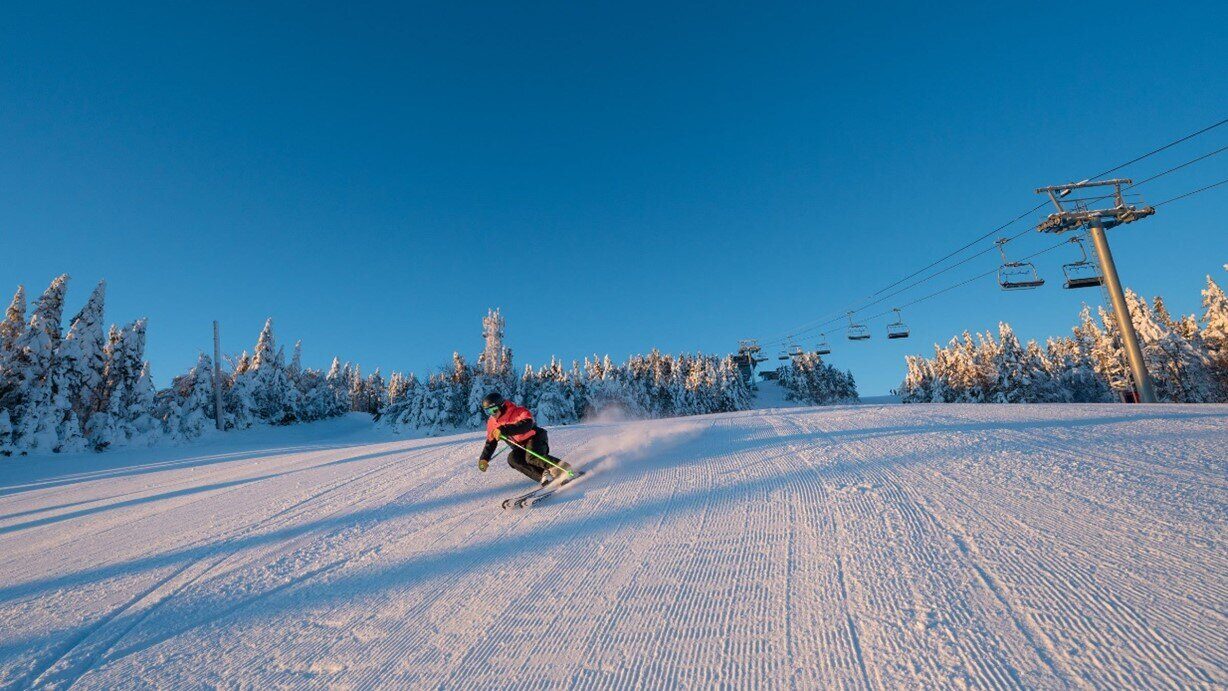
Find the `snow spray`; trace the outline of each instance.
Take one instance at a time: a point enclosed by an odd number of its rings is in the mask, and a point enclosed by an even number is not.
[[[587,470],[612,469],[626,462],[643,459],[649,455],[693,439],[712,426],[710,421],[677,420],[673,421],[643,421],[619,425],[609,433],[597,435],[569,456],[576,465]]]

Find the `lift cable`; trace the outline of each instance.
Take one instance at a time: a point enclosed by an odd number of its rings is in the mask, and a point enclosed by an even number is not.
[[[875,296],[939,264],[1014,224],[1031,214],[1045,207],[1048,202],[1042,202],[1036,206],[1002,225],[980,236],[967,244],[907,276],[875,292]],[[1087,179],[1094,179],[1102,177],[1152,156],[1204,133],[1228,123],[1228,117],[1211,125],[1154,149],[1126,162],[1091,176]]]
[[[1208,190],[1228,183],[1228,179],[1225,179],[1206,186],[1202,188],[1189,192],[1180,195],[1155,204],[1154,206],[1157,207],[1182,199],[1195,195]]]
[[[996,245],[963,259],[959,262],[943,269],[877,300],[856,309],[814,325],[794,331],[787,337],[765,342],[766,345],[794,339],[801,335],[819,328],[840,322],[854,314],[894,296],[911,289],[943,273],[998,249]],[[935,297],[949,291],[985,277],[996,274],[999,269],[995,268],[966,280],[907,303],[896,305],[901,309]],[[1201,193],[1228,183],[1228,178],[1155,204],[1157,207]],[[1030,255],[1024,257],[1019,261],[1026,261],[1054,250],[1068,243],[1069,239]],[[893,314],[893,308],[862,319],[862,323]],[[1031,227],[1005,240],[1004,244],[1031,232]],[[1157,175],[1135,185],[1155,179]]]
[[[1228,146],[1225,146],[1201,156],[1173,167],[1140,181],[1122,187],[1123,192],[1143,185],[1193,164],[1224,152],[1228,150]],[[1112,194],[1085,199],[1086,202],[1092,202],[1112,198]]]
[[[996,268],[933,292],[898,306],[899,309],[912,306],[987,277],[997,274]],[[1026,261],[1055,250],[1067,244],[1069,240],[1064,240],[1047,248],[1022,258],[1021,261]],[[894,314],[895,307],[862,319],[863,323]]]
[[[851,310],[856,313],[926,282],[948,271],[995,250],[996,246],[985,249],[962,260],[944,268],[887,295],[878,297],[884,292],[973,246],[993,234],[1013,224],[1044,207],[1047,203],[1042,203],[1036,207],[942,258],[862,299],[878,298]],[[833,314],[821,322],[804,323],[795,330],[777,338],[769,340],[764,344],[775,344],[821,327],[842,321],[849,310]],[[1225,146],[1160,172],[1145,179],[1124,187],[1122,191],[1138,187],[1228,150]],[[1226,119],[1215,124],[1145,154],[1092,177],[1101,177],[1223,124],[1228,123]],[[1008,243],[1027,234],[1033,229],[1029,227],[1009,238]],[[1111,194],[1086,200],[1093,201],[1109,198]],[[1191,195],[1205,190],[1195,190]],[[1223,183],[1215,183],[1212,187]]]

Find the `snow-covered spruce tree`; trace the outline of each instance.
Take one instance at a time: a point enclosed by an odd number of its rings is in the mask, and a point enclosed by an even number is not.
[[[1026,347],[1021,346],[1009,324],[999,323],[999,340],[996,348],[990,348],[993,359],[990,368],[996,376],[996,383],[991,394],[986,399],[990,402],[1014,403],[1059,402],[1065,398],[1053,380],[1044,353],[1034,341],[1030,341]],[[987,333],[983,341],[988,347],[994,340]]]
[[[13,428],[11,423],[9,411],[4,408],[0,408],[0,456],[8,456],[12,455],[13,447],[12,432]]]
[[[370,398],[366,389],[366,379],[362,376],[361,365],[346,363],[343,372],[347,380],[348,396],[351,405],[350,412],[372,413]]]
[[[534,413],[541,425],[561,425],[573,423],[579,419],[576,413],[577,406],[573,399],[575,391],[569,379],[568,373],[556,359],[552,358],[548,365],[538,370],[529,386],[536,390]]]
[[[154,415],[156,393],[148,362],[143,362],[137,380],[132,390],[126,417],[128,421],[128,442],[134,445],[153,445],[161,438],[165,431],[161,423]]]
[[[60,433],[65,431],[64,420],[70,416],[71,405],[66,396],[59,395],[57,387],[66,384],[62,372],[57,376],[56,356],[61,338],[61,324],[63,305],[69,277],[66,273],[56,278],[35,304],[29,321],[15,344],[14,365],[21,373],[17,391],[16,418],[13,445],[20,451],[53,451],[60,447]]]
[[[1126,298],[1143,353],[1143,357],[1154,386],[1158,400],[1166,402],[1208,402],[1214,400],[1217,387],[1213,377],[1211,364],[1205,351],[1198,348],[1172,327],[1176,325],[1165,309],[1157,314],[1141,297],[1127,289]]]
[[[83,307],[70,322],[69,330],[61,343],[58,358],[65,372],[67,392],[74,412],[82,425],[88,425],[89,419],[97,409],[96,403],[102,392],[106,363],[107,336],[104,330],[105,281],[100,281]]]
[[[539,398],[539,390],[537,380],[537,375],[534,369],[531,365],[526,364],[518,380],[516,381],[513,394],[516,400],[530,410],[536,410]]]
[[[244,350],[233,366],[228,387],[223,395],[224,422],[227,429],[247,429],[258,421],[256,397],[256,381],[251,368],[251,357]]]
[[[185,374],[174,378],[169,391],[173,394],[173,405],[165,419],[169,434],[176,439],[190,440],[198,438],[215,426],[215,406],[213,361],[208,355],[201,353],[198,357],[197,364]]]
[[[717,388],[716,397],[718,401],[718,411],[723,412],[728,412],[749,409],[753,404],[753,394],[748,383],[743,377],[732,356],[726,356],[720,360],[717,375]],[[637,391],[642,390],[643,379],[637,377],[634,381],[638,384]]]
[[[1223,290],[1207,275],[1206,288],[1201,291],[1203,309],[1201,338],[1205,345],[1212,375],[1216,382],[1218,389],[1216,396],[1217,400],[1224,401],[1228,400],[1228,298]]]
[[[268,318],[261,332],[251,359],[250,367],[244,375],[250,378],[254,414],[257,419],[272,424],[288,424],[296,421],[297,403],[297,390],[291,382],[285,361],[284,351],[276,347],[272,318]]]
[[[1092,326],[1094,339],[1092,353],[1094,368],[1097,374],[1112,389],[1115,400],[1120,400],[1123,393],[1132,390],[1133,382],[1117,327],[1115,315],[1103,308],[1099,308],[1098,315],[1103,328]]]
[[[779,384],[784,388],[788,399],[812,405],[825,405],[856,402],[858,398],[851,373],[844,373],[824,362],[819,354],[814,352],[805,352],[791,358],[789,363],[781,369]]]
[[[10,455],[14,447],[13,430],[20,401],[21,385],[24,379],[24,372],[17,361],[17,343],[25,329],[26,301],[24,287],[19,286],[6,311],[4,320],[0,324],[0,454]]]
[[[139,442],[148,441],[146,415],[152,416],[152,386],[143,360],[146,332],[146,320],[140,318],[123,328],[111,327],[105,353],[106,361],[100,392],[96,402],[97,410],[91,417],[87,429],[87,437],[91,446],[97,450],[125,445],[134,439]]]
[[[417,428],[431,434],[447,430],[454,427],[450,418],[450,408],[453,404],[455,397],[451,380],[446,373],[438,373],[431,376],[427,383],[422,389],[422,395],[417,417],[415,421]]]
[[[1086,304],[1080,312],[1080,324],[1072,329],[1073,338],[1051,340],[1047,354],[1053,379],[1071,402],[1111,402],[1118,399],[1107,381],[1098,375],[1096,368],[1096,355],[1097,341],[1101,336],[1100,331],[1092,317],[1090,309]]]
[[[473,411],[469,408],[469,403],[472,397],[473,381],[473,372],[462,355],[454,351],[452,358],[452,369],[447,378],[446,383],[447,401],[443,420],[443,424],[451,428],[468,428],[473,416]]]
[[[329,370],[325,377],[325,383],[331,396],[331,405],[329,409],[328,417],[340,415],[350,411],[352,407],[348,382],[348,374],[349,368],[348,363],[343,366],[337,357],[334,357]]]
[[[389,403],[379,419],[392,427],[395,431],[399,431],[417,428],[416,421],[421,408],[423,392],[415,374],[411,373],[407,376],[394,372],[389,385]]]
[[[385,397],[387,402],[387,406],[393,405],[399,402],[405,396],[407,388],[405,376],[397,371],[393,371],[389,378]]]
[[[652,371],[647,357],[643,355],[635,355],[630,357],[622,367],[624,371],[623,381],[625,389],[624,395],[631,401],[631,407],[639,416],[650,417],[654,408],[652,395],[653,377]]]
[[[608,356],[601,358],[594,354],[591,359],[585,358],[584,363],[586,400],[585,417],[598,415],[611,411],[619,411],[623,414],[635,417],[644,414],[637,407],[621,371],[612,362]]]
[[[377,421],[387,406],[387,386],[381,373],[378,367],[368,377],[365,384],[370,412]]]
[[[934,401],[934,388],[935,378],[932,362],[921,356],[905,355],[906,375],[901,385],[894,393],[900,397],[902,403],[926,403]]]
[[[5,318],[0,324],[0,355],[5,355],[14,352],[16,343],[24,330],[26,318],[26,300],[24,286],[19,285],[5,313]]]
[[[326,383],[324,373],[310,368],[304,368],[296,379],[296,387],[299,392],[300,398],[299,410],[297,417],[300,422],[314,422],[329,417],[332,404],[332,394]]]

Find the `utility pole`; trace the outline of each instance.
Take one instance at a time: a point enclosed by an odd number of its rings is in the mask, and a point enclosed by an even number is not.
[[[1110,297],[1129,363],[1139,403],[1155,403],[1156,399],[1153,386],[1143,358],[1142,352],[1107,239],[1105,229],[1140,220],[1155,213],[1154,207],[1127,204],[1122,195],[1122,185],[1132,185],[1131,179],[1113,179],[1093,182],[1086,181],[1036,189],[1036,193],[1046,193],[1058,210],[1036,226],[1038,231],[1058,234],[1086,226],[1092,236],[1105,286]],[[1085,199],[1065,200],[1074,207],[1067,209],[1062,202],[1074,189],[1113,186],[1114,207],[1092,210],[1087,208],[1087,203],[1107,199],[1108,195]]]
[[[214,389],[215,415],[216,428],[220,431],[223,430],[223,412],[221,386],[220,353],[220,347],[219,324],[217,320],[213,320],[213,327],[214,357],[213,363],[214,367],[213,377]]]

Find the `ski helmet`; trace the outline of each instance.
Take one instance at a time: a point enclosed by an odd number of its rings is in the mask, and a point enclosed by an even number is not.
[[[505,399],[497,392],[490,392],[483,397],[481,404],[482,410],[488,413],[493,409],[501,408]]]

